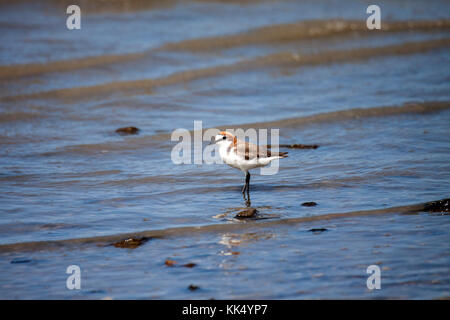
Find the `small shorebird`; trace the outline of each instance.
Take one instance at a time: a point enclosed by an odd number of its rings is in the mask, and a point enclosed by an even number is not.
[[[245,172],[245,183],[242,190],[243,196],[246,201],[248,206],[250,206],[250,197],[249,193],[250,175],[249,170],[254,168],[263,167],[267,165],[273,160],[287,157],[287,152],[280,152],[276,153],[272,152],[265,147],[259,146],[255,144],[238,140],[233,134],[223,131],[216,135],[214,143],[216,143],[219,147],[219,153],[221,158],[227,165]],[[246,200],[245,193],[247,191],[247,198]]]

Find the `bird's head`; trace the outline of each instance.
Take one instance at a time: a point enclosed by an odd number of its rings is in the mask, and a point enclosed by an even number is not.
[[[215,138],[214,143],[218,144],[219,146],[222,145],[229,145],[231,141],[231,143],[236,143],[237,139],[234,135],[228,132],[224,131],[223,131],[216,135]]]

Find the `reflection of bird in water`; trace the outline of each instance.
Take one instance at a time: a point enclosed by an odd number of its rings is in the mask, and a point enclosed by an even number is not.
[[[231,167],[236,168],[244,172],[246,177],[244,186],[242,192],[248,206],[250,206],[250,197],[249,193],[250,175],[249,170],[260,167],[263,167],[269,164],[273,160],[287,157],[287,152],[272,152],[265,147],[259,146],[255,144],[238,140],[233,134],[223,131],[215,137],[215,142],[219,147],[219,153],[222,160]],[[247,197],[246,199],[245,193],[247,193]]]
[[[236,247],[245,244],[261,240],[266,240],[274,237],[275,235],[273,233],[262,231],[264,232],[258,232],[242,233],[243,234],[236,233],[226,233],[221,235],[218,243],[230,248]],[[227,255],[229,254],[224,254]]]

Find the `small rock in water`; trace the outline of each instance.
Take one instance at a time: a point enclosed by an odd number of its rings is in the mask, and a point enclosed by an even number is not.
[[[175,265],[176,263],[176,261],[167,259],[165,261],[165,265],[171,267]]]
[[[314,228],[307,231],[312,232],[316,234],[327,231],[329,230],[325,228]]]
[[[426,203],[423,210],[427,212],[449,212],[449,206],[450,198],[445,199],[441,200]]]
[[[253,208],[249,208],[244,210],[236,214],[235,218],[242,219],[248,218],[252,218],[256,216],[258,214],[258,210],[257,210]]]
[[[283,145],[283,147],[295,149],[316,149],[320,146],[316,145],[312,145],[296,144],[292,144],[290,145]]]
[[[186,263],[188,264],[184,264],[183,267],[192,268],[196,266],[196,264],[194,263]]]
[[[283,148],[298,149],[316,149],[320,146],[316,145],[312,145],[298,144],[282,144],[278,145],[279,148]],[[266,147],[269,149],[273,148],[272,147],[272,145],[267,145]]]
[[[117,129],[115,132],[120,134],[123,135],[129,135],[136,134],[141,130],[135,127],[131,126],[129,127],[125,127]]]
[[[191,286],[190,284],[188,288],[190,291],[194,291],[198,289],[199,289],[199,287],[195,285],[191,284]]]
[[[150,240],[150,238],[144,237],[140,238],[131,238],[122,240],[113,244],[115,248],[116,247],[121,248],[125,248],[134,249],[138,247],[149,240]]]
[[[302,206],[313,207],[311,206],[315,206],[318,204],[315,202],[306,202],[302,203]]]
[[[33,261],[31,259],[23,258],[16,258],[11,261],[11,264],[16,264],[29,263]]]

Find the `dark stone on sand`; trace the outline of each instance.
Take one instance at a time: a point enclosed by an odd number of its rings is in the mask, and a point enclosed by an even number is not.
[[[194,263],[186,263],[188,264],[184,264],[183,267],[190,268],[192,268],[196,266],[196,264]]]
[[[292,144],[290,145],[280,145],[279,147],[295,149],[316,149],[320,146],[316,145],[312,145],[296,144]]]
[[[278,145],[278,148],[282,148],[299,149],[316,149],[320,146],[316,145],[312,145],[298,144],[282,144]],[[273,148],[272,147],[272,145],[267,145],[266,147],[269,149]]]
[[[199,287],[195,285],[192,284],[188,286],[188,288],[190,291],[194,291],[199,289]]]
[[[131,126],[129,127],[125,127],[117,129],[115,132],[122,135],[129,135],[138,134],[140,130],[141,129],[139,129],[135,127]]]
[[[11,261],[11,264],[18,264],[29,263],[33,261],[31,259],[23,258],[16,258]]]
[[[311,206],[315,206],[318,204],[315,202],[306,202],[302,203],[302,206],[313,207]]]
[[[450,198],[448,198],[446,199],[440,200],[426,203],[423,210],[427,212],[445,213],[449,213]]]
[[[141,238],[131,238],[122,240],[115,243],[113,245],[118,248],[125,248],[134,249],[138,247],[148,241],[151,238],[143,237]]]
[[[106,294],[106,291],[104,290],[92,290],[87,292],[89,294]]]
[[[325,228],[324,228],[313,228],[307,231],[315,233],[319,233],[324,232],[329,230]]]
[[[256,216],[258,214],[258,210],[257,210],[253,208],[249,208],[244,210],[236,214],[235,218],[242,219],[248,218],[252,218]]]

